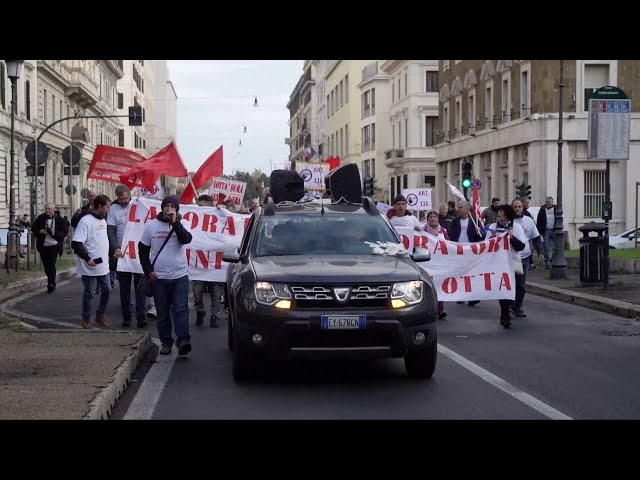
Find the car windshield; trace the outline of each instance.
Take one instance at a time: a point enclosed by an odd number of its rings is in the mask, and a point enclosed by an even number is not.
[[[258,237],[255,249],[255,256],[291,255],[373,255],[373,249],[367,242],[399,243],[398,238],[382,217],[378,215],[332,213],[323,215],[317,214],[294,215],[280,214],[269,217],[262,217],[258,230]]]

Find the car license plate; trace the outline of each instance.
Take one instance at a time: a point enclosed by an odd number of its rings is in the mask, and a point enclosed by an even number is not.
[[[321,329],[366,329],[366,315],[321,315]]]

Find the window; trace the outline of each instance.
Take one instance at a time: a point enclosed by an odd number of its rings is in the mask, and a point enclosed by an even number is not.
[[[521,69],[520,94],[521,118],[527,117],[531,114],[530,107],[530,92],[529,73],[528,69]]]
[[[394,177],[390,177],[390,199],[389,204],[392,204],[393,200],[396,196],[396,191]]]
[[[391,126],[392,134],[392,148],[395,149],[396,147],[395,127],[395,126],[394,122],[393,124],[392,122],[392,128]]]
[[[435,176],[431,176],[425,175],[424,178],[424,183],[426,187],[435,187]]]
[[[402,178],[403,182],[403,189],[407,189],[408,187],[408,174],[404,174]]]
[[[327,113],[327,118],[331,117],[330,116],[330,96],[328,93],[326,96],[326,106],[325,106]]]
[[[400,194],[401,192],[401,176],[398,175],[396,178],[396,194]]]
[[[123,109],[124,107],[124,97],[123,93],[118,92],[117,108],[119,109]]]
[[[371,113],[372,115],[375,114],[375,88],[372,88],[371,91]]]
[[[370,150],[370,145],[371,141],[370,136],[370,126],[368,125],[364,127],[363,128],[363,139],[362,152],[366,152]]]
[[[405,118],[405,148],[409,148],[408,141],[408,119]]]
[[[339,86],[339,102],[340,106],[343,106],[344,104],[344,82],[345,81],[341,80]]]
[[[438,121],[437,117],[430,116],[432,117],[424,117],[425,130],[424,137],[425,141],[424,146],[432,146],[436,144],[437,121]]]
[[[345,77],[345,102],[346,104],[349,100],[349,80],[348,73]]]
[[[125,133],[124,129],[119,129],[118,146],[121,147],[125,147]]]
[[[602,207],[605,197],[605,171],[584,171],[584,218],[600,218],[602,214]]]
[[[6,88],[5,83],[5,64],[3,63],[1,64],[0,65],[0,104],[3,109],[7,108],[6,107],[6,101],[5,92]]]
[[[331,114],[332,116],[335,111],[335,105],[334,101],[335,93],[333,88],[331,91],[330,104]]]
[[[461,106],[462,100],[460,95],[455,99],[454,122],[455,123],[454,128],[455,128],[454,133],[456,135],[462,135],[462,110]]]
[[[146,108],[143,108],[142,113],[143,122],[146,122]]]
[[[345,157],[344,156],[344,145],[343,128],[340,129],[339,148],[341,158]]]
[[[493,95],[492,86],[488,86],[485,91],[485,119],[486,127],[489,128],[493,127],[493,116],[494,118],[493,109]]]
[[[408,75],[406,72],[404,75],[404,79],[405,95],[408,95]]]
[[[345,147],[346,155],[348,156],[350,152],[349,147],[349,128],[348,124],[346,125],[345,126]]]
[[[363,95],[362,106],[363,104],[363,109],[362,118],[366,118],[370,113],[370,91],[366,91]]]
[[[398,75],[397,81],[397,85],[398,99],[402,98],[401,97],[401,84],[400,75]]]
[[[48,101],[47,95],[47,91],[45,88],[43,91],[43,123],[45,123],[45,125],[48,125],[47,104],[47,99]]]
[[[376,144],[375,137],[375,123],[372,123],[371,126],[371,146],[372,150],[375,150],[375,142]]]
[[[438,71],[425,71],[425,92],[438,92]]]
[[[468,108],[469,130],[469,134],[475,134],[476,128],[476,109],[475,90],[469,93],[469,97],[468,101],[469,103]]]
[[[587,112],[589,105],[589,101],[594,90],[609,84],[609,72],[610,64],[584,64],[584,111]]]
[[[400,150],[402,147],[402,124],[400,119],[398,122],[398,146]]]
[[[31,120],[31,94],[30,81],[26,81],[25,84],[25,111],[27,120]]]
[[[371,176],[370,171],[370,163],[371,163],[369,159],[363,161],[363,172],[365,177],[367,177]]]
[[[443,110],[443,138],[446,142],[447,141],[449,140],[449,112],[448,105],[444,105]]]
[[[396,102],[395,101],[395,85],[392,81],[392,103]]]
[[[52,95],[51,98],[52,116],[52,122],[55,122],[56,120],[56,100],[55,95]]]
[[[502,105],[502,123],[511,121],[511,98],[510,83],[510,79],[509,72],[502,77],[501,107]]]
[[[66,131],[67,135],[70,135],[70,130],[71,128],[70,123],[72,122],[67,121],[66,124]],[[70,117],[70,107],[68,103],[66,106],[66,117]]]

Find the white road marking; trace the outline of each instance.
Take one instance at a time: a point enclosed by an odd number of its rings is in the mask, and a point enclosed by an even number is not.
[[[455,352],[438,343],[438,352],[444,355],[489,383],[549,418],[555,420],[572,420],[572,418],[557,410],[549,405],[521,390],[504,380]]]
[[[174,348],[171,355],[158,355],[155,362],[146,375],[127,411],[123,418],[125,420],[150,420],[152,417],[161,395],[167,383],[177,356],[177,352]],[[152,342],[158,346],[161,345],[160,339],[152,338]]]

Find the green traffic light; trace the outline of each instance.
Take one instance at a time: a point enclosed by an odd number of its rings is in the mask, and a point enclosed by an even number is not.
[[[464,188],[468,188],[471,187],[472,183],[473,182],[469,179],[463,179],[462,184],[462,185]]]

